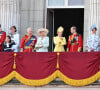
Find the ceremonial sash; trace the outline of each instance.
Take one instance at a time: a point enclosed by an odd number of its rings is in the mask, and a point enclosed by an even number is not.
[[[71,41],[71,43],[75,43],[73,42],[78,41],[78,38],[80,34],[76,35]]]
[[[1,31],[0,34],[0,36],[5,32]]]
[[[25,45],[25,47],[32,45],[34,45],[35,36],[31,36],[33,37],[29,37],[26,42]]]

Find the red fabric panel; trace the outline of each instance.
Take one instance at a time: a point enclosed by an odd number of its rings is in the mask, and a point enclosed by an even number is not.
[[[64,52],[66,53],[60,53],[59,60],[60,68],[59,70],[66,76],[72,79],[74,79],[79,80],[88,78],[92,76],[97,73],[100,69],[99,70],[100,62],[100,52],[95,52],[87,53],[89,52],[79,53],[75,52],[69,53]],[[57,57],[57,53],[49,52],[47,53],[17,53],[16,60],[16,66],[17,66],[16,70],[19,74],[28,79],[37,80],[46,78],[56,71]],[[0,78],[3,78],[9,74],[13,71],[14,55],[15,54],[11,52],[9,53],[0,53]]]
[[[61,53],[59,59],[60,67],[60,71],[66,76],[72,79],[80,80],[81,79],[85,79],[89,77],[90,77],[95,74],[99,71],[100,61],[100,52],[97,52],[93,53],[95,52],[87,53],[89,52],[81,53],[74,52],[72,53]]]
[[[13,70],[14,57],[13,53],[0,53],[0,78],[3,78],[12,72]]]
[[[16,62],[17,67],[16,71],[24,77],[28,79],[32,79],[37,80],[46,78],[56,71],[56,67],[57,57],[56,53],[49,52],[47,53],[17,53]]]

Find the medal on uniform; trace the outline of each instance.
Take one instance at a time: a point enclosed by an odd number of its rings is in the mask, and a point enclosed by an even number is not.
[[[1,40],[1,36],[0,34],[0,38]]]

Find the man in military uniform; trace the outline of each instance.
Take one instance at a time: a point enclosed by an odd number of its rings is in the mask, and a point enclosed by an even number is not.
[[[77,28],[74,26],[72,26],[71,29],[71,34],[73,34],[69,36],[67,48],[67,52],[81,52],[83,47],[83,43],[82,36],[81,35],[77,33]]]
[[[28,34],[23,37],[21,41],[21,47],[20,51],[23,52],[34,52],[35,45],[37,41],[37,40],[36,36],[34,36],[31,28],[28,28],[27,31]]]
[[[2,52],[2,47],[6,38],[6,32],[2,31],[1,26],[0,24],[0,52]]]

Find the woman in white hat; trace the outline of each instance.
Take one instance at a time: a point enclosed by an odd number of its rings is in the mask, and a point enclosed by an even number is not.
[[[39,29],[37,33],[39,36],[37,39],[37,43],[35,47],[36,48],[36,52],[48,52],[49,42],[49,37],[47,35],[49,31],[48,30],[43,28],[44,29]]]
[[[54,37],[54,43],[55,45],[54,52],[64,52],[65,51],[64,46],[65,44],[66,46],[66,41],[65,37],[62,37],[62,36],[64,29],[61,25],[57,30],[57,32],[58,36]]]
[[[99,36],[96,34],[97,28],[96,29],[96,24],[95,24],[91,26],[90,31],[92,32],[89,36],[87,40],[88,51],[90,52],[94,52],[98,51],[99,40]]]

